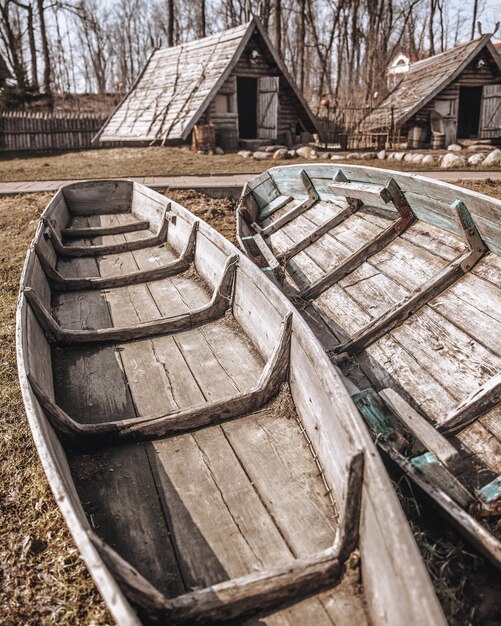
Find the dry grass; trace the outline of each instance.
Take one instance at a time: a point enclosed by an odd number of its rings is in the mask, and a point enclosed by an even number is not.
[[[236,236],[235,201],[230,199],[214,199],[196,191],[192,190],[167,190],[165,194],[183,206],[187,208],[198,217],[210,224],[210,225],[233,243],[236,244]]]
[[[480,180],[467,180],[453,181],[453,183],[474,191],[488,195],[496,198],[501,199],[501,181],[488,178]]]
[[[0,622],[6,626],[50,624],[66,625],[83,624],[106,625],[111,621],[108,613],[80,559],[49,489],[31,438],[18,386],[15,359],[14,317],[20,271],[28,244],[34,233],[37,218],[50,197],[49,193],[0,198],[0,415],[0,436],[2,443],[0,454],[0,603],[2,609]],[[467,623],[488,625],[501,623],[496,577],[480,558],[471,555],[469,547],[441,522],[430,521],[429,516],[411,495],[400,490],[401,499],[410,517],[414,532],[447,615],[454,626]],[[173,191],[168,194],[207,221],[229,238],[234,239],[234,201],[213,200],[193,191]],[[501,184],[487,181],[468,181],[465,186],[501,197]]]
[[[0,159],[0,180],[5,181],[74,179],[140,176],[209,175],[225,173],[259,173],[279,164],[312,163],[299,159],[278,162],[271,159],[260,161],[245,159],[234,153],[217,156],[202,155],[174,148],[149,147],[145,148],[122,148],[95,150],[40,156],[26,156]],[[375,161],[343,161],[339,164],[356,163],[376,167],[406,171],[418,171],[424,168],[418,164],[405,162],[373,160]],[[324,163],[323,159],[313,163]],[[424,169],[438,169],[436,166]],[[334,161],[324,161],[332,164]]]
[[[415,538],[450,626],[498,626],[501,622],[501,577],[498,571],[476,554],[474,550],[452,528],[445,525],[442,518],[415,497],[410,481],[404,476],[395,481],[397,493],[410,524]]]
[[[0,198],[0,413],[2,417],[0,424],[0,551],[0,589],[1,623],[6,626],[53,624],[108,624],[111,620],[82,562],[51,494],[33,443],[25,416],[18,384],[15,357],[15,315],[19,278],[27,247],[33,235],[39,214],[49,199],[49,194]]]

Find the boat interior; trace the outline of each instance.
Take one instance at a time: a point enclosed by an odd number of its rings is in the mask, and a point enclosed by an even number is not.
[[[24,267],[18,316],[20,375],[31,427],[54,492],[88,567],[119,624],[167,620],[173,624],[236,620],[251,624],[315,624],[368,623],[391,610],[395,617],[426,612],[440,623],[443,619],[404,517],[344,386],[303,321],[256,267],[218,234],[174,202],[136,183],[108,181],[70,185],[58,192],[45,211]],[[392,558],[395,541],[407,560],[405,569]],[[385,538],[388,520],[395,524],[394,536]],[[378,581],[380,568],[386,566],[385,582]],[[366,228],[381,228],[379,217]]]
[[[501,567],[500,523],[501,501],[501,201],[448,184],[398,172],[341,164],[276,167],[252,180],[243,192],[238,213],[238,230],[241,246],[273,279],[303,313],[344,375],[356,405],[382,448],[410,474],[497,567]]]

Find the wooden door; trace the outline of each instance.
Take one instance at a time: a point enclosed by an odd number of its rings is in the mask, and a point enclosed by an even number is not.
[[[271,139],[276,140],[277,136],[278,116],[278,103],[279,77],[266,76],[258,79],[257,110],[257,137],[260,139]]]
[[[482,107],[480,125],[480,138],[483,139],[501,137],[501,84],[495,85],[486,85],[483,87],[482,102]]]
[[[443,131],[445,134],[445,145],[447,146],[457,141],[457,99],[445,99],[441,100],[435,100],[434,109],[442,115],[443,125]]]

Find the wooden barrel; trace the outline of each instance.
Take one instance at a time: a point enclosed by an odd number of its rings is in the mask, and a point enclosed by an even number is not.
[[[214,150],[216,146],[215,133],[215,127],[211,124],[206,124],[204,125],[196,125],[193,130],[192,137],[192,151],[196,151],[200,150],[205,151]]]
[[[445,133],[433,133],[432,144],[432,149],[444,149],[445,147]]]
[[[220,128],[216,133],[217,145],[224,150],[236,150],[238,147],[238,133],[236,128]]]
[[[423,126],[414,126],[410,128],[408,138],[408,144],[409,148],[423,148],[426,144],[427,132],[427,128]]]

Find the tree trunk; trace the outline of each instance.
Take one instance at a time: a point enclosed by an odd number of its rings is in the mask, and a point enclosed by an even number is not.
[[[435,0],[430,0],[430,5],[429,28],[429,49],[430,55],[435,55],[434,36],[434,26],[433,21],[434,23],[435,5]]]
[[[51,84],[51,61],[45,19],[44,10],[45,12],[44,4],[44,0],[37,0],[37,4],[38,8],[40,25],[40,32],[44,62],[44,72],[43,76],[44,90],[45,96],[46,94],[49,109],[52,110],[54,105]]]
[[[271,11],[270,0],[263,0],[263,1],[260,6],[260,18],[266,30],[268,30],[269,26],[269,22],[270,16]]]
[[[38,76],[37,55],[34,30],[33,12],[33,8],[31,4],[27,5],[28,17],[28,31],[30,52],[31,62],[31,85],[37,92],[39,89]]]
[[[274,32],[275,46],[280,56],[282,51],[282,33],[281,22],[282,18],[281,11],[281,0],[274,0]]]
[[[305,84],[305,60],[306,26],[306,0],[300,0],[300,14],[299,19],[300,19],[298,43],[298,52],[300,73],[299,80],[301,92],[304,92]]]
[[[174,0],[168,0],[168,26],[167,30],[168,44],[169,47],[173,47],[174,45]]]
[[[21,36],[19,32],[15,32],[11,22],[11,16],[9,12],[9,3],[0,4],[0,13],[2,18],[3,26],[5,33],[3,38],[6,43],[7,50],[12,67],[13,73],[19,87],[23,92],[26,88],[26,69],[23,61]]]
[[[200,37],[202,38],[206,37],[206,4],[205,0],[200,0],[201,1],[200,20]]]
[[[478,0],[474,0],[473,7],[472,25],[471,32],[471,39],[474,39],[475,35],[476,26],[478,10]]]

